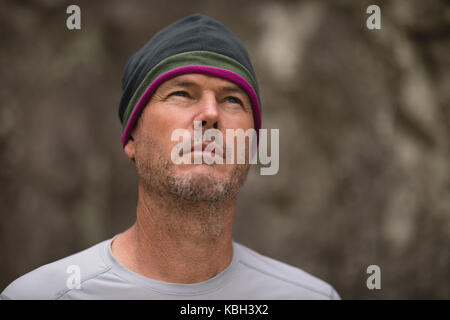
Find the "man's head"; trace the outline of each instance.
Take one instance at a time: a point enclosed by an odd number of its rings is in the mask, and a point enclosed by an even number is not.
[[[258,87],[253,69],[244,46],[226,27],[211,18],[200,15],[194,15],[180,20],[167,27],[154,36],[144,47],[131,57],[125,69],[123,81],[123,94],[118,114],[124,126],[122,141],[127,156],[135,161],[139,177],[145,187],[162,195],[169,194],[177,198],[192,202],[205,201],[220,201],[234,198],[248,171],[249,164],[212,164],[187,164],[175,165],[171,159],[171,153],[176,143],[170,138],[176,129],[184,129],[193,134],[195,121],[200,124],[201,130],[216,129],[223,134],[225,147],[235,148],[235,141],[226,141],[226,129],[260,129],[261,120]]]

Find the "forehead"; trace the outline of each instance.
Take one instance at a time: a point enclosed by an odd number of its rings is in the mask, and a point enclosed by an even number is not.
[[[197,74],[193,73],[191,74],[185,74],[177,76],[166,81],[160,86],[163,87],[183,86],[204,87],[211,87],[229,89],[233,89],[236,91],[240,91],[245,94],[245,91],[233,82],[219,77],[203,74]]]

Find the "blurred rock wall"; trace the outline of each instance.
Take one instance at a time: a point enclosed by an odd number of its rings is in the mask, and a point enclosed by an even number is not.
[[[276,176],[261,176],[257,166],[252,169],[239,197],[234,233],[236,240],[264,254],[301,268],[332,284],[344,299],[379,299],[450,298],[450,53],[450,3],[443,0],[349,1],[119,1],[76,1],[81,9],[81,30],[69,31],[66,27],[66,6],[74,3],[48,0],[18,1],[4,0],[0,5],[0,289],[31,269],[74,253],[125,230],[134,222],[137,196],[135,170],[123,153],[120,142],[121,127],[117,115],[121,89],[121,74],[128,57],[164,26],[184,16],[198,12],[209,15],[225,24],[243,40],[253,61],[263,96],[263,128],[280,128],[280,170]],[[366,9],[372,3],[381,7],[381,30],[368,30]],[[367,267],[373,263],[381,268],[381,290],[367,290]]]

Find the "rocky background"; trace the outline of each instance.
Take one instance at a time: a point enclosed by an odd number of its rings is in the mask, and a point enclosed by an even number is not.
[[[332,284],[344,299],[450,299],[450,2],[441,0],[348,1],[209,1],[100,1],[4,0],[0,5],[0,291],[19,276],[37,267],[89,247],[126,229],[134,222],[137,192],[135,169],[123,153],[120,142],[121,127],[117,115],[121,89],[121,74],[128,57],[164,26],[184,16],[198,12],[209,15],[225,24],[243,40],[253,61],[263,95],[263,128],[280,128],[280,170],[276,176],[260,176],[258,165],[253,168],[239,198],[234,232],[236,240],[264,254],[301,268]],[[71,3],[81,7],[81,30],[68,31],[66,8]],[[381,30],[368,30],[366,7],[375,3],[381,7]],[[381,267],[381,290],[370,290],[366,287],[367,267],[373,264]]]

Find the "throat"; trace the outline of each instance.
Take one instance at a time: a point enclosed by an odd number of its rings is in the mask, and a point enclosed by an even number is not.
[[[112,244],[113,254],[118,261],[127,268],[134,272],[154,280],[176,283],[195,283],[205,281],[215,276],[224,270],[230,265],[233,255],[233,250],[231,237],[227,239],[222,237],[220,241],[208,243],[204,241],[202,242],[197,239],[184,241],[178,238],[165,237],[161,234],[157,232],[151,235],[147,230],[140,229],[137,222],[131,228],[118,236]]]
[[[122,264],[134,272],[155,280],[178,283],[195,283],[210,279],[225,269],[231,262],[233,254],[232,241],[232,226],[234,211],[234,204],[223,204],[219,207],[208,204],[176,207],[177,203],[173,202],[169,205],[162,206],[153,199],[139,199],[137,219],[134,225],[118,237],[113,245],[113,253]]]

